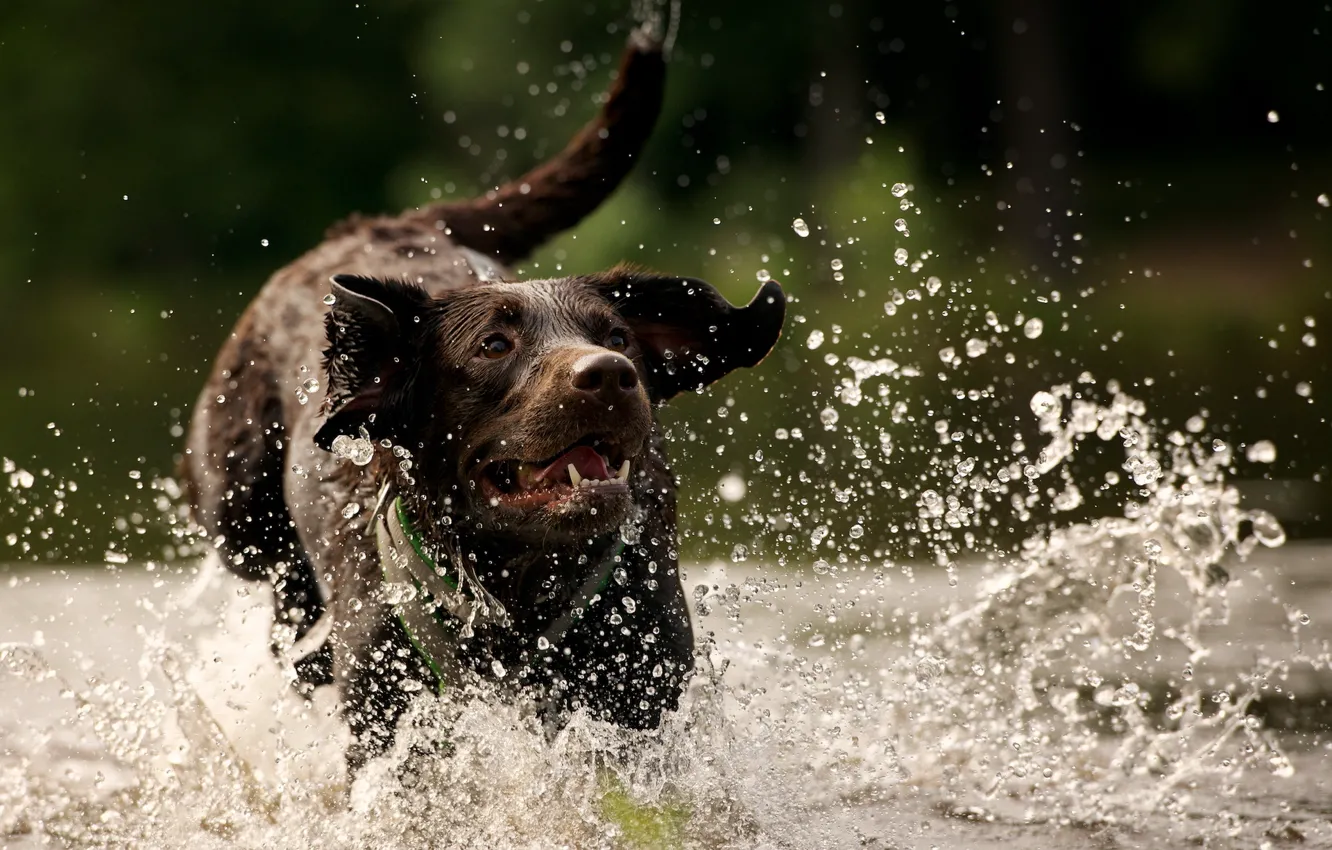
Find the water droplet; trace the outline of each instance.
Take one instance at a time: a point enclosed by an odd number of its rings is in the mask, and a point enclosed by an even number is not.
[[[849,537],[852,539],[858,539],[864,536],[864,526],[858,523],[852,526],[849,531]]]
[[[1251,522],[1254,537],[1265,546],[1273,548],[1283,545],[1286,540],[1286,533],[1278,520],[1270,512],[1259,510],[1249,511],[1247,517]]]
[[[1296,394],[1302,397],[1307,398],[1311,397],[1312,393],[1312,387],[1310,383],[1302,381],[1296,384],[1295,390]]]
[[[1148,456],[1140,456],[1132,459],[1126,464],[1135,483],[1144,487],[1149,486],[1160,478],[1162,473],[1161,465],[1155,458]]]
[[[832,572],[832,568],[828,561],[824,559],[818,559],[813,563],[812,568],[816,575],[827,575]]]
[[[824,646],[826,642],[826,639],[824,635],[819,633],[813,633],[808,640],[808,646],[816,648]]]
[[[843,267],[843,261],[839,258],[834,258],[830,261],[830,265],[833,270],[841,270]]]
[[[823,331],[816,329],[809,334],[806,343],[807,347],[812,350],[819,348],[825,340],[825,336]]]
[[[1324,193],[1317,196],[1317,203],[1321,206],[1326,208],[1332,206],[1332,198],[1330,198],[1328,194]]]
[[[936,276],[930,276],[926,281],[925,287],[927,291],[931,296],[937,294],[943,285],[941,279]]]
[[[1026,338],[1031,339],[1039,338],[1043,332],[1043,322],[1040,318],[1032,317],[1026,321],[1023,327],[1023,333]]]
[[[903,248],[897,248],[894,253],[894,259],[897,265],[902,266],[906,266],[909,259],[909,253]]]
[[[968,358],[976,358],[985,354],[988,349],[988,342],[977,338],[972,338],[967,341],[965,347]]]
[[[352,501],[343,507],[341,514],[344,518],[349,519],[355,516],[360,512],[362,508],[360,504]]]
[[[894,226],[897,231],[907,236],[910,235],[906,219],[900,218],[894,221]]]
[[[303,384],[303,389],[308,393],[313,393],[318,391],[320,386],[319,381],[313,378],[309,378]]]
[[[756,278],[761,283],[765,283],[771,281],[771,275],[767,269],[759,269],[756,273]]]
[[[1057,416],[1061,410],[1061,405],[1058,399],[1051,393],[1044,391],[1040,391],[1031,396],[1030,407],[1032,412],[1042,419],[1053,416]]]
[[[734,473],[723,476],[718,482],[717,489],[718,494],[724,501],[733,503],[741,501],[745,497],[747,490],[747,485],[743,477]]]
[[[548,638],[545,635],[538,637],[536,644],[539,651],[546,651],[550,649],[551,644]]]
[[[1153,538],[1145,541],[1143,545],[1144,551],[1149,559],[1156,560],[1160,558],[1163,548],[1159,541]]]
[[[417,590],[412,584],[405,582],[382,582],[380,591],[383,601],[390,605],[402,605],[412,601],[417,598]]]
[[[374,455],[374,446],[369,439],[361,437],[354,438],[344,434],[334,438],[331,448],[334,455],[345,460],[350,460],[354,465],[364,466],[370,463]]]
[[[900,198],[906,195],[909,190],[909,188],[906,183],[898,182],[891,187],[891,192],[894,197]]]
[[[1305,334],[1300,338],[1303,344],[1308,347],[1315,347],[1317,342],[1315,334],[1310,332]]]
[[[839,414],[834,408],[829,407],[820,412],[820,419],[826,429],[830,430],[834,428],[839,419]]]
[[[1279,113],[1275,110],[1270,110],[1267,114],[1266,118],[1268,122],[1274,124],[1279,122],[1280,118]]]
[[[937,658],[926,656],[918,661],[915,668],[917,689],[926,690],[930,688],[944,671],[943,665]]]
[[[1245,452],[1246,459],[1252,462],[1269,464],[1275,462],[1277,455],[1277,450],[1275,444],[1268,440],[1260,440],[1248,446]]]
[[[792,229],[797,235],[803,238],[809,236],[810,230],[803,218],[795,218],[792,223]]]
[[[260,240],[260,243],[262,247],[268,247],[269,245],[269,240],[265,238]]]
[[[323,296],[322,302],[326,305],[333,305],[336,301],[336,296],[330,293]]]
[[[491,665],[492,671],[496,677],[503,678],[506,674],[506,670],[503,664],[497,659],[493,659]]]
[[[625,612],[631,614],[636,613],[636,601],[630,597],[622,597],[621,604]]]

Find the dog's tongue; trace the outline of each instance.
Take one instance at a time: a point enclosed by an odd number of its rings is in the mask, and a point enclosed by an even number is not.
[[[587,479],[609,479],[611,475],[602,456],[590,447],[580,445],[563,454],[538,474],[538,479],[549,479],[557,481],[568,477],[566,471],[569,465],[573,465],[581,477]]]

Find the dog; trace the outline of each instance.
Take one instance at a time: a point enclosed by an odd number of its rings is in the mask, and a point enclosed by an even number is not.
[[[193,412],[181,472],[192,514],[232,573],[272,584],[276,649],[294,661],[297,681],[306,688],[335,685],[354,740],[347,761],[353,771],[387,748],[412,695],[424,689],[447,691],[486,679],[529,697],[544,718],[560,718],[579,708],[626,728],[653,728],[675,707],[694,666],[694,639],[677,563],[676,490],[654,408],[681,393],[699,390],[737,368],[757,366],[781,335],[786,300],[778,283],[766,282],[747,306],[734,307],[707,282],[624,267],[589,275],[515,282],[506,267],[593,211],[630,171],[660,112],[665,74],[662,41],[648,25],[633,32],[599,114],[552,160],[475,201],[431,205],[392,217],[355,217],[329,230],[326,241],[273,275],[241,317],[222,348]]]

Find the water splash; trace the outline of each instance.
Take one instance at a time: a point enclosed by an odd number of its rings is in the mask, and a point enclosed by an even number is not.
[[[653,733],[631,733],[579,716],[554,735],[521,707],[484,691],[419,699],[393,749],[348,785],[341,754],[348,735],[329,692],[304,701],[292,690],[293,674],[267,655],[268,602],[245,592],[215,564],[205,564],[197,584],[159,624],[219,611],[217,626],[195,647],[146,629],[140,680],[68,682],[31,646],[0,646],[0,660],[11,676],[58,689],[78,726],[93,733],[99,754],[55,777],[50,754],[0,766],[0,835],[49,837],[75,847],[518,846],[552,841],[577,846],[838,846],[865,838],[855,815],[926,796],[973,816],[1021,799],[1027,819],[1104,824],[1147,812],[1187,818],[1190,787],[1203,778],[1231,779],[1247,769],[1288,776],[1292,764],[1250,709],[1301,664],[1326,669],[1328,659],[1302,653],[1259,659],[1248,673],[1225,681],[1206,674],[1216,643],[1206,635],[1227,622],[1232,577],[1258,547],[1281,546],[1285,533],[1270,513],[1246,509],[1225,476],[1236,455],[1228,443],[1200,438],[1201,426],[1160,436],[1141,403],[1111,383],[1098,403],[1085,382],[1035,393],[1030,405],[1043,446],[1004,464],[957,454],[917,493],[917,527],[952,588],[959,584],[957,532],[980,528],[980,518],[1005,509],[1022,516],[1048,498],[1057,511],[1079,507],[1084,495],[1069,470],[1080,454],[1120,453],[1118,481],[1134,483],[1120,515],[1050,528],[1005,556],[991,551],[975,597],[904,629],[852,626],[860,598],[882,613],[889,563],[817,559],[810,586],[797,576],[736,579],[727,569],[705,575],[695,588],[695,612],[705,627],[730,636],[700,650],[700,671],[679,712]],[[847,358],[834,401],[849,410],[872,404],[900,414],[890,385],[921,374],[890,359]],[[880,430],[880,459],[872,460],[855,428],[832,415],[823,423],[862,468],[889,460],[893,440]],[[829,543],[830,528],[820,523],[808,538],[815,551]],[[946,447],[964,438],[942,420],[934,425]],[[889,819],[890,835],[908,835],[914,825]],[[1293,635],[1309,620],[1291,613]],[[856,543],[858,522],[841,548]]]

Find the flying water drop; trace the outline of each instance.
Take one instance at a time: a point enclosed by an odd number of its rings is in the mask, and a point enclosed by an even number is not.
[[[1268,440],[1260,440],[1248,446],[1245,452],[1246,459],[1251,462],[1269,464],[1275,462],[1277,455],[1277,450],[1275,444]]]

